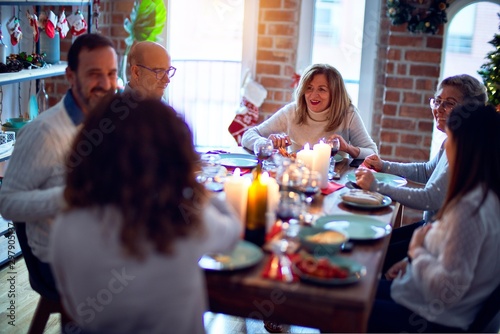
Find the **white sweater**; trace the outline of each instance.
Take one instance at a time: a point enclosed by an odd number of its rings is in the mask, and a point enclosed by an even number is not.
[[[416,250],[412,263],[408,267],[405,275],[394,280],[391,289],[391,296],[397,302],[430,321],[443,325],[465,329],[471,324],[483,302],[500,283],[500,200],[491,191],[477,213],[470,215],[477,208],[482,197],[482,191],[478,187],[468,194],[439,220],[435,222],[425,238],[423,246]]]
[[[121,216],[117,209],[111,207],[73,210],[62,214],[56,219],[51,237],[51,265],[64,306],[72,318],[85,330],[101,333],[204,333],[203,314],[208,308],[203,270],[198,266],[198,260],[203,254],[228,251],[237,243],[243,225],[230,208],[223,202],[212,197],[212,203],[204,209],[204,222],[205,234],[202,236],[178,239],[175,245],[175,254],[166,255],[151,251],[142,262],[124,255],[119,235]],[[148,245],[147,241],[143,241],[141,245]]]
[[[44,262],[48,262],[47,251],[50,227],[55,216],[63,206],[62,192],[65,181],[65,171],[64,164],[67,152],[77,132],[77,128],[67,113],[63,100],[41,114],[37,118],[26,125],[20,130],[4,178],[0,194],[0,212],[4,218],[18,222],[26,222],[26,231],[29,244],[35,256]]]
[[[246,131],[242,138],[242,146],[253,151],[254,142],[261,137],[267,138],[270,134],[286,133],[292,141],[292,150],[295,151],[302,149],[305,144],[309,143],[311,147],[318,142],[323,137],[327,137],[335,133],[340,135],[345,139],[347,143],[360,148],[360,153],[357,158],[364,158],[369,155],[378,152],[376,145],[369,135],[355,107],[351,105],[346,118],[340,127],[332,131],[328,132],[323,131],[327,122],[328,111],[314,114],[312,119],[310,114],[305,124],[298,124],[295,122],[296,108],[296,103],[294,102],[285,106],[279,110],[268,119],[262,123]]]

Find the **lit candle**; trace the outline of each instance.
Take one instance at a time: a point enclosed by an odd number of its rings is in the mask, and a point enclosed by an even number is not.
[[[313,148],[314,155],[313,164],[312,170],[317,171],[321,174],[321,183],[320,187],[323,189],[328,187],[328,177],[329,163],[331,150],[330,146],[322,141],[319,143],[314,145]]]
[[[279,185],[275,179],[269,177],[268,184],[267,202],[266,225],[266,234],[270,231],[276,220],[276,211],[279,201],[280,197],[279,192]]]
[[[244,227],[247,207],[247,203],[248,189],[250,185],[250,179],[240,176],[240,169],[237,167],[234,171],[233,176],[227,178],[224,184],[224,189],[227,203],[236,211]]]
[[[307,168],[311,169],[313,165],[314,153],[310,148],[309,142],[304,145],[304,149],[297,152],[297,159],[302,161]]]

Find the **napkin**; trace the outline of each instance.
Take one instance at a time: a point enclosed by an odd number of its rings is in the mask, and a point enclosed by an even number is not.
[[[265,265],[262,274],[262,278],[273,279],[279,281],[285,281],[281,269],[280,256],[276,255],[277,254],[273,254],[269,257],[268,261]],[[291,274],[293,279],[292,282],[298,282],[299,278],[296,273],[292,269],[290,265]],[[289,262],[293,264],[294,255],[285,254],[281,256],[287,256]]]
[[[332,181],[330,183],[329,181],[327,188],[321,189],[321,193],[324,195],[327,195],[332,193],[346,186],[342,185]]]
[[[352,189],[347,193],[342,196],[342,199],[346,201],[362,204],[366,204],[373,205],[381,204],[384,198],[382,194],[374,192],[358,189]]]
[[[240,168],[240,175],[244,175],[252,172],[252,168],[247,168],[237,167]],[[226,167],[227,171],[231,174],[233,174],[235,169],[235,167]]]

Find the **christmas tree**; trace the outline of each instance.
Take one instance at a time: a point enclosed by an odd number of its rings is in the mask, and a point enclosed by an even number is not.
[[[490,103],[497,107],[497,110],[500,110],[500,34],[496,33],[494,37],[489,43],[493,45],[495,49],[487,54],[486,59],[488,59],[488,62],[482,65],[480,70],[478,72],[482,77],[485,85],[487,89],[488,98]],[[500,19],[500,14],[497,14],[499,17]]]

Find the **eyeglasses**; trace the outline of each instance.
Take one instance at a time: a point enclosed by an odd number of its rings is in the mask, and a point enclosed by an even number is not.
[[[448,112],[457,106],[457,103],[439,99],[431,98],[429,102],[430,102],[430,107],[433,109],[437,109],[441,106],[442,106],[444,110]]]
[[[167,70],[157,69],[152,69],[143,65],[139,64],[136,64],[136,66],[141,67],[155,73],[157,81],[158,80],[162,80],[166,75],[168,78],[172,78],[174,75],[176,71],[176,68],[172,66]]]

